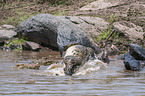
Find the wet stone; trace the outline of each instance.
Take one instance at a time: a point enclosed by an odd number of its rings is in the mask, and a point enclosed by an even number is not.
[[[137,71],[141,71],[143,68],[145,64],[145,61],[137,60],[128,53],[125,53],[124,56],[124,64],[126,69],[128,70]]]
[[[145,60],[145,49],[142,47],[136,44],[130,44],[130,50],[129,48],[130,52],[129,51],[130,55],[132,55],[135,59],[140,60]]]

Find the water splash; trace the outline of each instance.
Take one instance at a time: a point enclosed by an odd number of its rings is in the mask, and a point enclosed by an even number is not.
[[[99,71],[101,69],[106,69],[107,68],[107,64],[102,62],[103,61],[101,61],[97,59],[93,60],[91,60],[87,61],[82,67],[81,66],[77,73],[73,74],[76,75],[84,75],[91,72]]]
[[[58,75],[61,76],[65,76],[63,69],[64,69],[65,65],[61,60],[61,62],[52,64],[44,71],[46,72],[53,75],[54,76]]]
[[[82,66],[80,68],[74,75],[73,73],[74,76],[79,75],[84,75],[91,72],[98,71],[101,69],[106,69],[107,68],[107,64],[102,62],[103,61],[101,61],[97,59],[93,60],[90,60],[88,61]],[[65,76],[64,72],[63,68],[64,69],[65,65],[62,60],[61,62],[52,64],[45,70],[45,72],[54,76],[58,76],[56,75],[61,76]]]

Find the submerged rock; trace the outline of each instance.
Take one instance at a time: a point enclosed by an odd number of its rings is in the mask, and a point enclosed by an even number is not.
[[[140,71],[142,70],[145,64],[145,61],[139,60],[137,60],[128,53],[125,53],[124,56],[124,63],[125,67],[127,70]]]
[[[145,49],[142,47],[136,44],[130,44],[130,48],[129,51],[130,55],[131,55],[137,60],[144,60],[145,62]]]
[[[142,70],[142,69],[145,65],[145,49],[140,46],[136,44],[130,44],[130,46],[129,53],[124,54],[124,64],[126,69],[129,70],[138,71]]]

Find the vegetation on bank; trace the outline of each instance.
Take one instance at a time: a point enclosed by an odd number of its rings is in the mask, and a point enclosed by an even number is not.
[[[9,40],[4,45],[5,48],[10,48],[10,46],[14,46],[15,47],[14,49],[17,49],[17,50],[22,50],[22,43],[24,43],[26,40],[25,40],[21,38],[21,39],[15,38],[15,39]],[[13,48],[12,48],[13,49]]]
[[[51,14],[57,16],[65,15],[66,16],[73,11],[77,10],[83,6],[86,5],[91,2],[96,0],[1,0],[0,3],[0,12],[1,14],[0,14],[1,20],[0,25],[6,24],[15,26],[16,27],[23,21],[26,19],[31,17],[37,14]],[[12,39],[14,40],[9,40],[5,43],[4,47],[10,47],[10,45],[15,44],[20,45],[26,40],[22,39]],[[21,46],[17,49],[19,50],[22,50],[22,47]]]
[[[0,25],[7,24],[12,25],[16,27],[24,20],[37,14],[51,14],[57,16],[63,15],[64,16],[72,15],[74,12],[78,11],[78,9],[85,5],[86,5],[91,2],[95,1],[97,0],[1,0],[0,3],[0,12],[1,14],[0,14],[1,20]],[[102,44],[108,36],[112,31],[114,29],[113,24],[115,22],[122,20],[130,20],[131,22],[129,15],[126,17],[121,18],[117,16],[112,13],[111,12],[107,14],[105,10],[104,13],[100,10],[96,16],[96,12],[93,13],[91,10],[87,12],[92,12],[92,14],[79,14],[79,16],[91,16],[95,17],[95,16],[104,18],[106,20],[110,23],[108,29],[105,30],[101,32],[101,34],[94,38],[93,38],[98,44],[99,42],[100,47],[102,47]],[[108,41],[112,43],[109,44],[114,44],[115,42],[118,47],[123,44],[124,46],[127,41],[127,43],[131,42],[129,41],[120,34],[119,33],[116,33],[110,38],[114,41]],[[134,13],[134,11],[130,11],[132,12],[131,17]],[[17,42],[15,41],[9,41],[12,42]],[[110,14],[112,15],[107,15]],[[8,46],[10,43],[7,45]],[[140,24],[142,24],[141,22]]]
[[[95,0],[4,0],[0,1],[0,12],[4,14],[0,14],[1,20],[0,25],[5,24],[10,24],[16,27],[23,21],[28,18],[33,16],[37,14],[45,13],[52,14],[56,16],[64,15],[68,15],[71,11],[73,11],[77,10],[83,6]],[[111,15],[109,20],[108,20],[110,23],[109,28],[103,32],[98,36],[97,40],[104,39],[109,35],[113,28],[113,23],[117,21],[117,17]]]
[[[97,35],[98,36],[94,38],[95,43],[96,42],[99,42],[99,44],[100,42],[99,47],[104,47],[103,44],[108,36],[109,36],[114,28],[113,23],[119,21],[118,18],[118,16],[114,15],[110,15],[109,20],[108,18],[109,25],[107,29],[105,29],[101,32],[99,33],[101,34]],[[114,42],[118,42],[122,40],[121,39],[125,37],[121,36],[118,32],[117,34],[117,30],[111,37],[112,38],[110,38],[108,43],[112,44],[110,43]]]
[[[0,2],[0,13],[4,13],[2,14],[0,14],[1,20],[0,25],[5,24],[10,24],[16,27],[24,20],[37,14],[41,14],[43,13],[55,15],[67,15],[73,11],[74,11],[87,4],[96,0],[3,0],[1,1]]]
[[[100,33],[96,39],[96,41],[101,40],[105,40],[107,38],[114,28],[113,25],[113,23],[118,21],[118,16],[112,15],[110,15],[110,19],[108,20],[109,24],[108,28]],[[113,34],[112,38],[115,38]]]

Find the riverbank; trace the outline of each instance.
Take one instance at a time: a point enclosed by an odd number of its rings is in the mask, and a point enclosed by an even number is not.
[[[108,42],[108,47],[109,47],[113,44],[118,47],[119,50],[123,52],[127,51],[129,43],[135,43],[140,45],[144,47],[145,45],[145,37],[144,32],[145,34],[145,28],[144,24],[145,20],[144,21],[145,11],[144,0],[139,0],[141,1],[135,0],[129,1],[129,2],[124,0],[118,1],[118,0],[114,2],[113,0],[109,1],[110,0],[103,1],[105,0],[97,0],[99,1],[91,0],[72,0],[74,1],[66,0],[62,0],[58,2],[58,0],[55,0],[55,2],[50,1],[52,2],[47,1],[45,2],[41,0],[39,0],[36,2],[29,2],[28,0],[24,1],[18,1],[16,0],[13,2],[8,1],[4,2],[4,1],[0,3],[1,8],[0,12],[4,14],[0,14],[1,16],[1,21],[0,25],[7,24],[8,24],[12,25],[16,27],[24,20],[37,14],[43,14],[41,13],[51,14],[57,16],[66,16],[70,18],[69,20],[71,21],[87,33],[88,33],[88,35],[92,37],[95,42],[101,47],[103,46],[103,42],[114,28],[117,29],[117,33],[113,35],[113,36]],[[101,1],[102,6],[98,7],[96,5],[100,3]],[[95,23],[99,21],[99,24]],[[95,1],[94,3],[92,2]],[[82,17],[81,19],[79,18]]]

